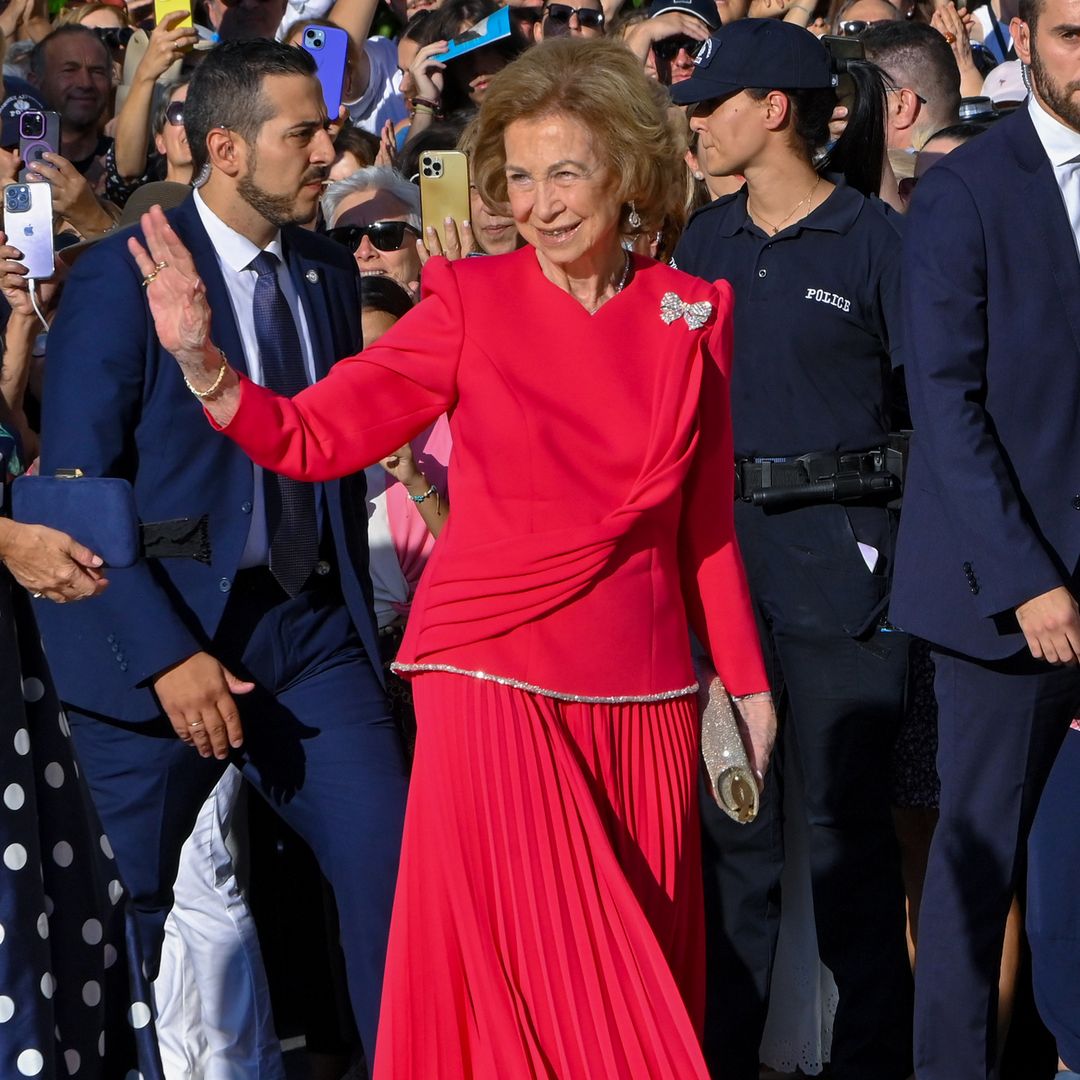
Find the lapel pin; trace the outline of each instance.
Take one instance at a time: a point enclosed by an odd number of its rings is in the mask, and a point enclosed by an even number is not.
[[[317,269],[309,269],[305,275],[308,282],[312,284],[317,284],[321,278]]]

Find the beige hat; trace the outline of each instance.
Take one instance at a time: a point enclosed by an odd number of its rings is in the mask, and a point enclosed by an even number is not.
[[[135,190],[126,203],[115,226],[107,233],[60,249],[56,254],[69,268],[89,248],[107,235],[138,224],[143,214],[156,204],[167,211],[181,204],[190,194],[192,189],[189,185],[171,181],[158,181],[144,184]]]

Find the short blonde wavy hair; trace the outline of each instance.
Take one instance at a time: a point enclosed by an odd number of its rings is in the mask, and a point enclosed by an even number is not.
[[[622,44],[614,40],[559,37],[537,44],[497,74],[490,83],[474,125],[470,128],[473,178],[481,198],[489,207],[504,209],[508,206],[504,136],[507,126],[516,121],[560,114],[581,122],[591,134],[600,157],[611,170],[616,182],[615,195],[624,206],[624,220],[631,201],[648,228],[666,219],[684,217],[686,124],[671,114],[667,89],[645,75],[638,59]]]

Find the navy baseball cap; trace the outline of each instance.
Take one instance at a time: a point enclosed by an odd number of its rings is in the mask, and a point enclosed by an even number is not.
[[[735,93],[750,87],[787,90],[835,87],[836,81],[827,50],[812,33],[796,25],[775,19],[743,19],[725,25],[703,43],[694,60],[695,70],[690,78],[671,87],[671,98],[676,105],[689,105]]]
[[[694,16],[700,20],[711,30],[715,31],[721,25],[715,0],[652,0],[648,9],[648,18],[654,18],[669,12],[678,11]]]

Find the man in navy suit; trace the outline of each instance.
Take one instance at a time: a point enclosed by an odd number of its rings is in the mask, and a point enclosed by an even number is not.
[[[132,899],[149,974],[153,977],[181,846],[208,794],[231,759],[312,847],[336,893],[353,1010],[370,1059],[372,1055],[406,791],[403,751],[384,699],[368,577],[363,474],[335,483],[304,485],[265,474],[208,427],[198,402],[155,335],[138,271],[122,235],[104,240],[79,260],[68,282],[48,344],[42,471],[70,468],[131,480],[142,520],[208,517],[213,561],[167,560],[109,571],[111,586],[100,602],[41,611],[45,638],[84,771]],[[334,153],[313,63],[305,52],[264,39],[219,46],[199,67],[189,90],[184,120],[196,170],[205,183],[168,218],[191,252],[215,310],[213,334],[232,363],[267,385],[305,386],[360,346],[358,277],[349,252],[296,225],[312,219]]]
[[[1071,719],[1080,707],[1080,618],[1076,601],[1080,535],[1080,177],[1080,65],[1077,0],[1024,0],[1012,32],[1022,59],[1030,61],[1033,94],[1025,106],[940,162],[921,179],[905,231],[904,288],[909,339],[906,373],[915,433],[907,479],[891,608],[892,621],[933,643],[939,716],[940,820],[932,844],[920,919],[916,984],[916,1063],[919,1080],[980,1080],[997,1075],[994,1017],[1003,932],[1012,896],[1024,883],[1027,839],[1044,785]],[[1077,903],[1076,881],[1059,882],[1060,902]],[[1075,834],[1075,819],[1059,825]]]

